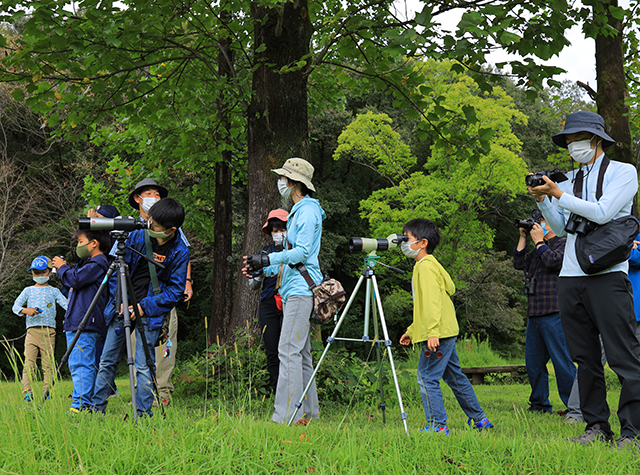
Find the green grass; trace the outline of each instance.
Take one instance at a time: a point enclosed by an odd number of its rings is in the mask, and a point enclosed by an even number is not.
[[[62,381],[56,385],[52,401],[23,404],[19,382],[0,383],[0,473],[39,474],[97,474],[288,473],[387,474],[391,473],[470,474],[617,474],[640,473],[640,457],[636,454],[617,451],[603,445],[584,447],[569,443],[566,438],[582,433],[583,427],[564,425],[560,416],[526,413],[529,387],[523,384],[488,385],[475,387],[480,402],[496,428],[482,433],[466,429],[466,419],[448,387],[444,386],[445,405],[449,413],[450,436],[418,433],[425,422],[416,383],[411,378],[401,378],[402,394],[408,416],[409,436],[404,433],[394,392],[387,393],[387,423],[383,426],[380,411],[359,401],[357,391],[352,406],[321,404],[321,418],[306,427],[286,427],[270,422],[271,400],[212,401],[200,396],[178,399],[168,408],[166,418],[154,417],[135,424],[122,418],[130,413],[128,381],[118,380],[121,397],[110,400],[106,416],[95,414],[68,415],[70,382]],[[614,414],[619,393],[612,390],[609,400]],[[553,386],[552,403],[560,409],[561,403]],[[615,414],[611,419],[615,432],[620,430]]]

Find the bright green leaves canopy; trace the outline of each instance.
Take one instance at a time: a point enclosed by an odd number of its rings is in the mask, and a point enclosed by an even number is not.
[[[345,157],[367,166],[378,170],[382,175],[386,176],[394,183],[408,176],[408,171],[415,163],[415,158],[411,156],[410,148],[400,140],[400,135],[392,129],[391,120],[386,114],[376,114],[372,112],[368,112],[357,117],[338,138],[338,146],[334,154],[335,160]]]
[[[384,236],[401,230],[404,223],[415,218],[427,218],[433,220],[442,231],[443,239],[437,253],[444,265],[455,271],[468,266],[479,266],[483,257],[492,246],[494,233],[481,219],[489,203],[497,199],[505,201],[513,199],[515,194],[525,191],[524,176],[527,172],[525,163],[519,155],[521,144],[511,130],[510,124],[514,122],[525,123],[528,118],[514,108],[512,99],[500,88],[495,88],[492,94],[482,93],[469,77],[452,72],[449,63],[436,63],[431,61],[424,64],[425,74],[429,79],[428,88],[441,94],[442,100],[434,108],[441,107],[451,119],[451,130],[457,129],[472,136],[491,130],[491,148],[484,151],[477,163],[470,162],[446,141],[446,136],[435,141],[422,171],[416,171],[406,177],[406,171],[416,166],[417,160],[411,156],[382,153],[372,155],[380,173],[392,180],[394,186],[376,191],[361,203],[361,214],[369,221],[373,236]],[[361,144],[381,142],[391,127],[385,117],[379,117],[378,122],[387,126],[381,128],[380,139],[364,137],[362,123],[374,123],[374,114],[360,117],[350,125],[340,139],[343,150],[376,152],[375,146],[365,149]],[[403,175],[397,175],[396,157],[402,157]],[[473,107],[475,122],[467,119],[470,114],[468,107]],[[406,147],[396,146],[395,150],[403,151]]]

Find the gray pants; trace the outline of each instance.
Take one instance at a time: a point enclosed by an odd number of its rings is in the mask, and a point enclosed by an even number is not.
[[[278,348],[280,366],[272,421],[279,423],[286,424],[295,409],[295,405],[299,400],[313,373],[313,366],[310,351],[310,318],[313,306],[313,296],[289,296],[283,306],[283,315],[282,328]],[[295,418],[319,418],[319,408],[315,381],[314,380]]]

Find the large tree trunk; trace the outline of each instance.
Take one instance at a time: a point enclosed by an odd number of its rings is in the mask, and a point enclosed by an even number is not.
[[[215,165],[214,231],[213,260],[214,260],[213,283],[214,299],[207,337],[207,348],[216,340],[216,336],[226,340],[230,334],[229,326],[231,318],[233,291],[232,270],[228,258],[232,252],[232,185],[230,164],[232,159],[232,152],[226,149],[222,154],[222,160]],[[216,137],[217,141],[230,141],[230,121],[228,115],[229,102],[225,91],[221,91],[217,104],[218,113],[224,132],[218,133]],[[218,69],[221,77],[230,77],[233,58],[233,54],[230,48],[231,39],[221,41],[218,63]],[[229,16],[228,12],[223,10],[221,17]]]
[[[312,27],[308,13],[308,0],[293,0],[280,3],[277,8],[269,8],[253,3],[251,9],[254,26],[254,61],[257,68],[253,75],[252,88],[253,95],[248,112],[248,203],[243,250],[244,255],[255,253],[264,243],[261,227],[269,211],[280,206],[281,202],[276,186],[277,177],[269,170],[281,166],[286,159],[293,157],[308,158],[307,69],[280,73],[281,67],[292,66],[309,54],[309,50]],[[258,301],[256,293],[249,290],[245,277],[238,271],[238,283],[236,287],[231,328],[245,326],[247,321],[252,322],[256,316]]]
[[[622,21],[613,17],[609,11],[609,6],[618,6],[618,0],[604,0],[598,8],[594,8],[594,15],[598,15],[598,10],[607,16],[607,23],[617,31],[616,35],[607,36],[601,33],[595,37],[596,51],[597,88],[596,101],[598,112],[604,119],[607,133],[616,141],[616,145],[607,149],[607,154],[611,159],[629,163],[633,163],[632,145],[628,115],[629,111],[625,101],[628,94],[623,65],[622,32]]]

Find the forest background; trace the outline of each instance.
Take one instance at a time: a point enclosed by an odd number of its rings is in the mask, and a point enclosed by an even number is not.
[[[98,204],[115,204],[123,215],[134,214],[125,199],[137,181],[152,176],[188,209],[184,229],[191,243],[195,296],[189,304],[179,306],[179,360],[185,361],[219,339],[231,342],[237,329],[255,325],[257,295],[250,292],[238,272],[243,254],[254,252],[267,241],[260,229],[270,209],[292,205],[280,200],[270,169],[297,155],[313,163],[316,195],[327,214],[320,258],[323,271],[340,280],[350,293],[362,269],[364,254],[348,254],[347,245],[350,236],[385,237],[411,218],[428,217],[441,228],[444,238],[436,254],[456,283],[455,301],[462,332],[488,338],[495,349],[507,357],[523,353],[526,298],[521,292],[523,275],[512,268],[511,253],[519,235],[512,221],[527,218],[533,206],[524,184],[525,173],[574,166],[565,151],[558,152],[549,138],[562,129],[565,114],[578,110],[594,110],[604,115],[610,134],[620,141],[610,156],[636,165],[640,155],[638,28],[637,1],[624,8],[615,1],[551,2],[534,0],[517,5],[501,1],[429,2],[408,20],[398,14],[401,2],[237,1],[214,2],[142,1],[27,1],[3,0],[0,87],[0,310],[0,334],[14,342],[19,354],[24,322],[10,312],[14,298],[32,281],[26,270],[32,258],[41,254],[71,256],[71,236],[81,213]],[[552,80],[561,70],[543,63],[567,45],[565,31],[576,23],[596,42],[597,92]],[[395,342],[411,320],[410,272],[403,276],[376,267],[391,338]],[[456,31],[448,33],[439,28],[438,15],[453,9],[464,10]],[[493,67],[485,63],[485,55],[499,47],[523,58]],[[360,337],[362,301],[358,299],[342,331]],[[397,250],[382,254],[380,261],[410,271],[412,264]],[[8,376],[11,364],[1,355],[0,370]],[[60,331],[57,352],[62,354],[65,345]]]

